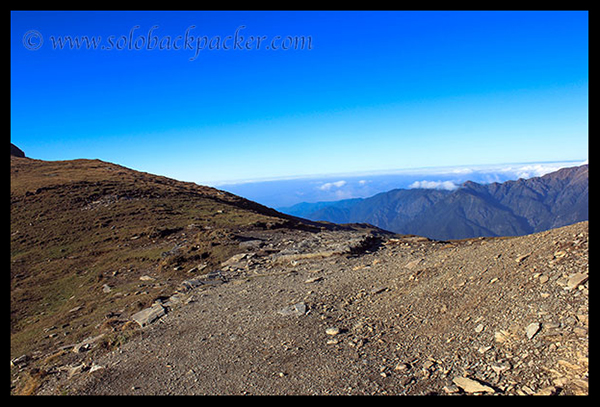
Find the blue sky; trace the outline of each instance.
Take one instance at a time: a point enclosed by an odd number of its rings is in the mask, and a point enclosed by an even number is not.
[[[209,12],[11,12],[11,141],[33,158],[49,160],[96,158],[144,171],[208,185],[227,181],[353,173],[427,167],[551,161],[586,160],[588,156],[588,13],[580,12]],[[60,49],[56,41],[67,37],[99,38],[97,49]],[[287,36],[305,38],[305,49],[293,49]]]

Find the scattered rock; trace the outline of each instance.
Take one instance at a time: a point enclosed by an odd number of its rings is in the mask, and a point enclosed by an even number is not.
[[[527,326],[526,329],[526,334],[527,338],[531,340],[539,331],[541,328],[541,324],[536,322],[537,323],[532,323]]]
[[[459,392],[460,390],[456,385],[452,384],[442,387],[446,394],[454,394]]]
[[[409,269],[412,269],[419,265],[424,260],[420,258],[411,261],[406,264],[405,267]]]
[[[338,335],[341,332],[339,328],[335,327],[329,327],[331,328],[327,328],[325,332],[327,335],[334,336]]]
[[[93,373],[94,372],[105,368],[104,366],[97,364],[93,363],[89,370],[89,373]]]
[[[559,250],[554,253],[554,257],[557,258],[562,258],[566,256],[567,256],[567,252],[563,250]]]
[[[82,353],[87,351],[91,349],[92,345],[97,342],[104,337],[104,334],[101,334],[97,336],[84,339],[83,341],[77,344],[72,347],[72,351],[75,353]]]
[[[586,273],[575,273],[577,274],[570,275],[567,281],[567,283],[566,288],[571,290],[577,288],[588,280],[588,274]]]
[[[240,245],[249,250],[261,245],[260,251],[230,257],[232,268],[243,265],[245,271],[226,269],[200,276],[197,268],[184,284],[191,288],[231,281],[222,287],[182,292],[159,301],[159,307],[147,309],[148,321],[136,320],[140,327],[151,323],[175,305],[180,306],[193,296],[197,304],[188,312],[175,311],[164,326],[167,338],[149,346],[143,356],[129,344],[121,356],[117,350],[110,359],[94,359],[101,366],[110,366],[110,374],[123,379],[125,384],[113,383],[125,392],[142,383],[126,377],[133,367],[157,370],[155,383],[163,394],[173,390],[169,383],[188,369],[190,392],[218,394],[244,391],[271,394],[292,392],[290,383],[303,379],[305,393],[327,390],[328,394],[521,394],[534,395],[573,394],[586,391],[587,371],[588,290],[581,287],[587,279],[576,282],[574,276],[586,270],[586,245],[577,252],[566,238],[552,231],[552,241],[543,235],[446,243],[400,239],[366,256],[333,254],[346,249],[334,247],[335,240],[325,233],[281,232],[280,236],[268,237],[256,231],[239,231],[243,238],[260,237],[261,244]],[[200,371],[217,375],[225,364],[229,373],[223,383],[200,380]],[[564,248],[570,254],[561,260],[547,263],[557,249]],[[183,368],[178,373],[174,357],[187,354]],[[576,292],[567,293],[554,284],[567,286],[571,277]],[[107,386],[99,381],[91,391],[102,392]],[[86,360],[89,368],[92,355],[68,355]],[[153,392],[146,382],[138,393]],[[82,374],[75,381],[100,378]],[[528,253],[520,262],[514,261],[520,253]],[[256,340],[265,345],[256,353]],[[316,360],[298,355],[320,355]],[[51,332],[63,332],[59,323]],[[412,283],[406,284],[411,274],[416,276]],[[277,377],[278,383],[272,383],[268,378]]]
[[[488,351],[493,347],[491,346],[482,346],[478,348],[478,352],[481,354],[483,354]]]
[[[511,368],[511,364],[507,361],[504,361],[500,362],[492,363],[491,368],[496,374],[500,374],[510,369]]]
[[[502,343],[506,343],[511,341],[511,336],[509,332],[505,330],[499,330],[501,331],[496,331],[494,335],[496,343],[497,342]]]
[[[166,314],[165,308],[159,304],[154,304],[154,305],[141,311],[140,311],[132,316],[131,319],[136,322],[141,326],[139,327],[144,327],[154,322]]]
[[[263,246],[264,242],[260,240],[248,240],[250,241],[246,241],[239,243],[239,247],[244,249],[255,250]]]
[[[556,386],[551,385],[551,386],[546,387],[538,391],[533,395],[544,396],[551,396],[556,395],[559,393],[560,389]]]
[[[225,267],[240,266],[240,262],[245,259],[250,257],[250,253],[241,253],[234,255],[231,257],[226,261],[222,263],[221,262],[221,267]]]
[[[378,294],[382,292],[387,290],[387,287],[383,286],[379,287],[376,287],[371,290],[371,294]]]
[[[298,302],[300,303],[293,304],[285,307],[279,310],[278,313],[285,316],[301,316],[305,314],[307,309],[306,304],[302,302]]]
[[[494,389],[475,380],[465,377],[456,377],[451,381],[457,386],[461,388],[464,392],[469,393],[495,393]]]
[[[24,354],[26,355],[22,355],[11,360],[11,366],[14,367],[16,366],[21,367],[26,365],[29,360],[30,359],[28,355]]]

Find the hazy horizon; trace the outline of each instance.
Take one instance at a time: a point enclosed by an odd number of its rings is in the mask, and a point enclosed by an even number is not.
[[[306,177],[260,180],[247,180],[236,183],[220,183],[211,186],[216,187],[276,209],[283,209],[299,203],[310,203],[334,201],[357,198],[365,198],[395,189],[409,189],[416,188],[453,190],[466,181],[471,181],[484,184],[542,176],[559,169],[587,164],[588,159],[551,162],[510,163],[483,165],[465,165],[449,167],[437,167],[402,169],[363,173],[325,174]]]

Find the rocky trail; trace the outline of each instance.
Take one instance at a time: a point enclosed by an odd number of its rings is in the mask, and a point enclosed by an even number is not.
[[[588,222],[582,223],[522,237],[472,239],[442,242],[414,236],[399,236],[347,230],[291,231],[286,229],[248,232],[239,239],[243,252],[222,263],[218,270],[192,269],[178,291],[171,296],[157,299],[152,307],[132,316],[139,333],[108,353],[95,351],[95,341],[71,351],[71,361],[50,371],[37,394],[168,395],[454,395],[465,394],[526,395],[588,395]]]

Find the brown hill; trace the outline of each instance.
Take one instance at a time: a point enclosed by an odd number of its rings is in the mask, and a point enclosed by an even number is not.
[[[45,355],[99,333],[104,329],[126,324],[130,315],[152,303],[155,299],[172,293],[181,281],[189,277],[188,271],[196,268],[211,271],[224,260],[241,251],[237,235],[240,231],[257,230],[274,230],[280,228],[319,230],[319,226],[311,222],[304,222],[228,193],[211,188],[135,171],[113,164],[96,160],[81,160],[49,162],[11,156],[11,358],[34,354]]]

